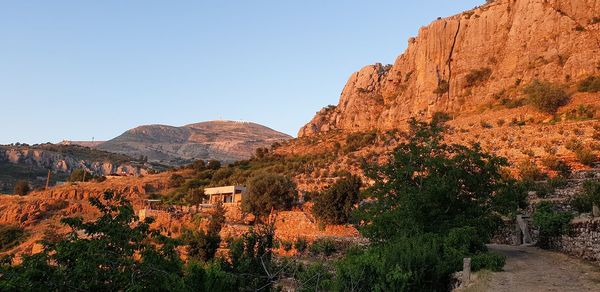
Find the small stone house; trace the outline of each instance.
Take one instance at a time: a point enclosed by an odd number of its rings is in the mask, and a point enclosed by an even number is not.
[[[208,198],[206,203],[211,205],[216,203],[220,201],[224,204],[240,204],[245,194],[246,188],[242,186],[225,186],[221,187],[207,188],[203,191]]]

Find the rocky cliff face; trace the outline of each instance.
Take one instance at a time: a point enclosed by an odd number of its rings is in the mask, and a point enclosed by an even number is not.
[[[33,168],[38,168],[49,169],[55,172],[69,173],[75,169],[84,168],[96,175],[106,175],[118,173],[121,174],[146,174],[147,170],[140,166],[135,166],[131,163],[125,162],[117,162],[106,159],[94,160],[86,160],[74,155],[67,155],[63,153],[48,150],[29,148],[25,147],[23,148],[10,148],[0,152],[0,163],[8,163],[16,165],[24,165]]]
[[[416,116],[428,117],[438,111],[460,114],[475,110],[493,102],[497,98],[535,79],[547,80],[560,83],[575,82],[600,71],[600,0],[496,0],[475,9],[447,18],[437,20],[420,30],[418,36],[410,39],[407,50],[391,65],[384,66],[380,64],[366,66],[351,76],[343,89],[338,106],[323,109],[306,125],[300,130],[298,136],[303,137],[334,130],[361,131],[376,129],[384,130],[401,127],[408,118]],[[517,98],[518,92],[505,98]]]
[[[134,157],[145,156],[150,160],[172,165],[182,164],[196,159],[215,159],[223,161],[232,161],[250,158],[256,148],[265,147],[270,147],[273,143],[285,141],[292,137],[255,123],[227,121],[212,121],[177,127],[158,125],[142,126],[129,130],[116,138],[101,144],[96,148],[112,152],[126,154]]]

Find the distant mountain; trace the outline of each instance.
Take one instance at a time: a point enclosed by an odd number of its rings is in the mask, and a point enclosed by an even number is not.
[[[264,147],[270,147],[273,143],[285,141],[293,138],[288,135],[255,123],[230,121],[209,121],[178,127],[163,125],[147,125],[134,128],[113,139],[98,145],[96,149],[125,154],[134,157],[146,156],[151,161],[172,165],[179,165],[187,163],[193,160],[204,159],[214,159],[227,162],[250,158],[257,148]]]

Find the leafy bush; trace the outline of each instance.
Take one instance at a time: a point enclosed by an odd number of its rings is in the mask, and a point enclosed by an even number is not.
[[[588,105],[580,105],[575,109],[571,109],[573,110],[568,111],[566,117],[571,120],[587,120],[592,119],[594,118],[596,113],[596,109],[594,106]]]
[[[548,180],[548,185],[552,188],[554,189],[558,188],[562,188],[566,186],[568,182],[566,178],[562,176],[556,176]]]
[[[334,276],[327,268],[324,264],[319,262],[304,266],[298,271],[296,279],[299,283],[298,291],[303,292],[326,291],[333,291],[333,280]]]
[[[310,245],[309,250],[312,254],[317,255],[321,255],[330,256],[337,251],[337,248],[335,242],[329,239],[317,239]]]
[[[69,182],[77,182],[90,181],[96,178],[95,176],[94,176],[89,172],[85,170],[80,168],[81,169],[76,169],[72,171],[68,179]]]
[[[21,227],[10,225],[0,225],[0,252],[7,250],[17,245],[22,241],[25,236],[25,231]]]
[[[554,239],[564,234],[569,230],[572,214],[564,212],[555,211],[555,207],[552,203],[546,202],[541,202],[536,208],[532,216],[534,225],[539,228],[539,238],[538,245],[543,248],[551,248]]]
[[[500,100],[500,104],[510,109],[521,107],[525,105],[526,103],[526,99],[522,98],[511,99],[507,98],[503,98]]]
[[[581,92],[599,92],[600,90],[600,77],[598,76],[589,76],[589,77],[583,80],[579,83],[578,90]]]
[[[295,241],[294,246],[294,248],[300,253],[304,253],[308,245],[307,240],[304,238],[299,238]]]
[[[542,180],[546,178],[546,175],[543,173],[541,171],[537,166],[534,161],[528,160],[521,162],[518,166],[519,174],[522,180],[531,182],[536,181]]]
[[[506,257],[496,253],[489,252],[485,253],[479,253],[472,257],[472,261],[471,263],[473,272],[479,270],[486,269],[491,271],[498,272],[502,271],[506,261]]]
[[[437,237],[431,235],[427,236],[415,235],[414,237],[402,238],[394,242],[375,248],[370,248],[363,252],[349,255],[337,264],[335,285],[338,291],[447,291],[452,281],[450,275],[453,270],[439,253],[443,249]]]
[[[580,213],[588,213],[592,211],[593,204],[590,197],[585,193],[580,193],[582,194],[578,194],[570,199],[569,203],[573,209]]]
[[[322,223],[331,224],[341,224],[348,223],[349,218],[352,211],[359,200],[360,188],[362,183],[359,177],[353,176],[349,176],[339,180],[323,193],[313,198],[314,204],[312,208],[312,212]]]
[[[283,246],[284,251],[290,251],[292,249],[293,245],[293,243],[289,241],[282,241],[281,244],[282,248]]]
[[[344,149],[344,153],[348,153],[356,151],[366,146],[373,144],[377,137],[377,133],[373,131],[374,132],[363,132],[353,133],[349,134],[346,138],[346,143]]]
[[[269,215],[272,210],[285,210],[290,209],[296,195],[296,189],[294,184],[289,177],[276,174],[259,174],[251,179],[248,183],[246,196],[244,196],[242,203],[242,209],[246,212],[252,213],[258,218]]]
[[[433,92],[434,94],[441,95],[448,92],[450,87],[449,82],[445,80],[440,80],[437,87]]]
[[[489,123],[485,121],[481,120],[483,121],[480,121],[480,124],[482,128],[484,128],[489,129],[494,127]]]
[[[534,81],[524,88],[524,92],[527,94],[532,105],[542,112],[553,114],[558,110],[558,108],[568,103],[569,97],[562,87],[558,85],[545,81],[534,80]]]
[[[14,194],[22,196],[27,195],[30,191],[31,190],[28,182],[24,180],[20,180],[16,182],[14,190]]]
[[[587,166],[593,166],[597,159],[596,155],[594,153],[590,148],[586,147],[581,147],[583,148],[576,149],[575,152],[576,157],[578,161]]]
[[[596,181],[586,181],[583,186],[584,192],[584,193],[589,199],[589,200],[592,204],[596,204],[600,207],[600,182]]]
[[[182,176],[178,174],[172,174],[169,178],[168,185],[169,187],[174,188],[180,187],[185,181],[185,178]]]
[[[465,79],[466,83],[465,87],[470,87],[475,86],[482,83],[487,80],[491,76],[492,72],[491,68],[483,68],[479,69],[474,69],[469,72],[466,76]]]
[[[570,166],[563,160],[559,159],[554,155],[550,155],[548,156],[542,160],[543,165],[554,171],[556,171],[564,178],[569,177],[571,173],[572,170]]]

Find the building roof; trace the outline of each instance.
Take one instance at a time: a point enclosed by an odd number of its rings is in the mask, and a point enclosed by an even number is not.
[[[223,186],[221,187],[207,188],[204,190],[205,194],[209,195],[224,194],[234,193],[235,191],[239,191],[243,192],[247,189],[246,188],[242,186]]]

